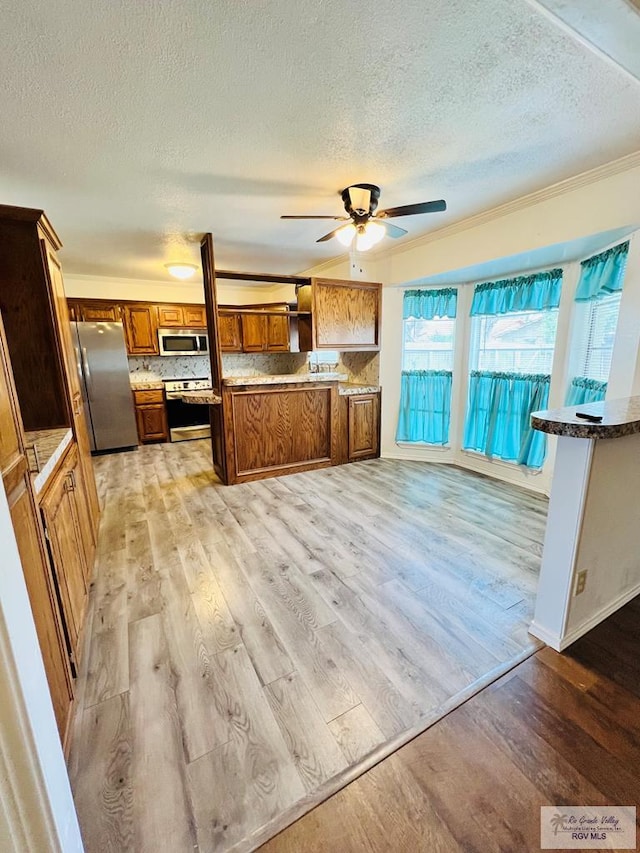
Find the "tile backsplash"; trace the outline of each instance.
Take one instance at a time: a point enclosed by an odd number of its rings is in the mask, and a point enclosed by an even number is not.
[[[210,377],[210,365],[208,356],[137,356],[128,358],[129,371],[132,379],[138,382],[150,382],[158,380],[200,378]],[[228,377],[304,373],[309,372],[309,353],[286,353],[244,354],[228,353],[222,355],[223,375]],[[349,382],[368,385],[379,385],[379,354],[368,352],[346,352],[337,354],[338,360],[336,368],[336,355],[330,354],[325,366],[324,353],[318,352],[311,355],[320,372],[329,369],[348,374]]]
[[[208,356],[136,356],[128,358],[129,372],[132,378],[138,382],[146,382],[158,380],[173,379],[206,378],[210,376],[210,364]]]

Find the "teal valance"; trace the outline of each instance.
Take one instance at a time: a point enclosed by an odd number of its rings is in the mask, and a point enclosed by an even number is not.
[[[628,241],[599,254],[587,259],[581,263],[581,274],[575,297],[575,302],[584,302],[602,298],[608,295],[622,290],[629,246]]]
[[[412,318],[430,320],[436,317],[456,318],[457,288],[443,288],[437,289],[408,290],[404,292],[403,308],[403,318],[408,320]]]
[[[584,377],[575,377],[572,381],[568,391],[565,406],[576,406],[604,400],[608,383]]]
[[[499,315],[519,311],[536,311],[552,309],[559,306],[562,282],[562,270],[558,268],[549,271],[476,285],[471,310],[471,316],[486,315]]]

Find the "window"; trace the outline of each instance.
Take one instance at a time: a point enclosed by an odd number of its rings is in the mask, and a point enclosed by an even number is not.
[[[453,370],[455,319],[443,317],[428,320],[413,318],[405,319],[403,323],[404,330],[403,339],[403,358],[402,369],[406,371],[415,370]]]
[[[577,303],[576,310],[581,313],[577,320],[582,331],[576,344],[575,363],[575,375],[603,382],[608,382],[621,299],[621,292],[616,292],[602,298],[583,303]]]
[[[555,342],[558,313],[558,308],[541,311],[522,311],[499,315],[476,316],[472,318],[470,364],[472,369],[483,371],[547,374],[551,374]]]

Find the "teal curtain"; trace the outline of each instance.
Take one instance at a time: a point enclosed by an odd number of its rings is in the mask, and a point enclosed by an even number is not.
[[[456,318],[457,288],[444,288],[442,289],[416,290],[408,290],[404,292],[403,307],[403,319],[413,318],[430,320],[436,317],[443,317]]]
[[[495,457],[533,468],[541,468],[546,455],[546,435],[533,429],[530,424],[530,416],[532,412],[545,409],[548,403],[550,376],[545,374],[523,374],[482,371],[472,371],[470,376],[468,401],[463,443],[465,449],[481,452],[489,458]]]
[[[587,259],[581,263],[581,274],[575,297],[575,302],[583,302],[602,298],[608,295],[622,290],[629,245],[628,241],[599,254]]]
[[[535,311],[551,309],[559,306],[562,282],[562,270],[558,268],[548,271],[531,275],[480,284],[475,286],[470,316],[485,315],[499,315],[517,311]]]
[[[396,437],[396,441],[411,442],[421,442],[440,445],[447,445],[449,433],[452,372],[443,370],[413,370],[401,372],[401,400]]]
[[[578,406],[583,404],[601,401],[605,399],[607,387],[607,382],[598,381],[584,377],[575,377],[572,381],[568,392],[565,405],[568,406]]]

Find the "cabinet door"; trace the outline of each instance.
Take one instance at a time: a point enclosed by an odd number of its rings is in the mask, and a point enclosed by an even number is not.
[[[127,350],[130,355],[159,354],[155,306],[143,303],[125,305],[123,311],[123,320],[127,345]]]
[[[120,305],[113,303],[87,302],[80,302],[78,305],[79,320],[89,322],[119,322],[121,319],[121,314]]]
[[[289,318],[283,311],[283,316],[268,315],[266,318],[267,334],[266,347],[268,351],[275,352],[288,352],[290,348],[289,337]]]
[[[206,328],[206,318],[205,307],[202,305],[186,305],[182,307],[185,328]]]
[[[379,436],[378,394],[349,396],[348,411],[348,457],[350,461],[358,459],[374,457],[378,456]]]
[[[377,283],[320,279],[312,279],[312,320],[315,349],[346,350],[380,350],[381,285]]]
[[[92,519],[87,491],[86,480],[81,460],[77,459],[69,472],[72,488],[72,493],[75,504],[83,546],[85,559],[85,583],[89,584],[94,563],[97,538]]]
[[[263,352],[266,348],[266,316],[258,314],[241,314],[242,322],[242,352]]]
[[[166,409],[164,404],[150,404],[136,407],[136,416],[139,440],[143,443],[154,441],[166,441],[168,437],[168,431],[166,413]]]
[[[218,314],[220,348],[223,352],[242,352],[242,345],[241,322],[240,315],[236,314]]]
[[[57,584],[59,591],[71,650],[76,666],[78,661],[78,638],[83,619],[86,600],[86,582],[87,568],[84,554],[84,550],[73,492],[74,488],[68,467],[65,465],[58,473],[41,503],[41,508],[49,542]]]
[[[158,323],[159,327],[181,327],[185,325],[183,310],[182,306],[160,305],[158,308]]]

